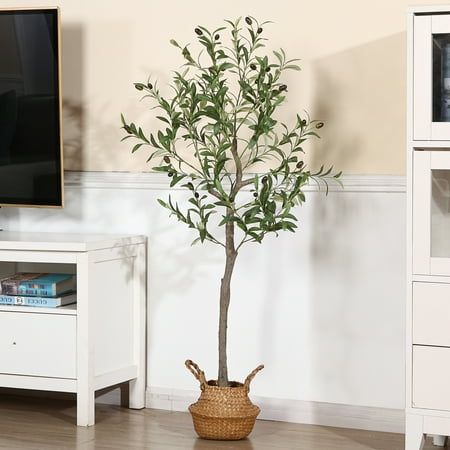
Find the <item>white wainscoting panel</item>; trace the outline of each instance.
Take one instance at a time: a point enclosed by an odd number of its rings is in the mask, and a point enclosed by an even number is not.
[[[348,176],[343,179],[344,188],[333,187],[327,198],[313,186],[307,188],[306,203],[298,208],[299,230],[294,234],[286,232],[266,239],[262,245],[254,244],[241,248],[233,282],[229,329],[229,362],[231,378],[241,380],[261,362],[267,366],[254,380],[251,391],[263,406],[262,417],[315,422],[332,425],[347,424],[345,416],[355,416],[353,424],[370,429],[400,430],[404,403],[405,193],[405,178],[393,176]],[[157,406],[153,388],[160,392],[193,391],[197,383],[183,365],[186,358],[193,359],[214,379],[216,368],[216,344],[219,285],[224,261],[222,249],[212,244],[189,246],[196,236],[159,206],[155,200],[169,196],[168,179],[157,173],[82,173],[68,172],[66,176],[66,207],[62,210],[5,208],[0,211],[0,224],[3,229],[56,232],[140,233],[149,236],[148,264],[148,367],[149,405]],[[171,194],[183,206],[187,193],[180,188]],[[309,405],[330,405],[334,406],[319,406],[315,415]],[[382,425],[382,416],[390,417],[388,425]]]

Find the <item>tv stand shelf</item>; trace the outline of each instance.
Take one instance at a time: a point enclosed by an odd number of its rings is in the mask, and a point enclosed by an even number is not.
[[[44,233],[27,233],[3,231],[0,235],[0,275],[5,276],[18,271],[75,273],[77,282],[77,303],[59,308],[48,308],[0,305],[0,387],[66,392],[75,393],[77,398],[77,426],[87,426],[95,424],[95,394],[97,390],[129,381],[129,407],[137,409],[145,408],[146,238],[142,236],[126,236]]]
[[[46,314],[69,315],[77,316],[77,308],[76,304],[71,304],[55,308],[35,307],[28,306],[10,305],[0,305],[0,312],[12,312],[22,312],[27,313],[31,312],[37,314]]]

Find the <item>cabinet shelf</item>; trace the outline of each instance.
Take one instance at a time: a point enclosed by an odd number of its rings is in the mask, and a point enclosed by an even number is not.
[[[38,314],[49,314],[72,315],[77,315],[77,303],[72,304],[54,308],[34,307],[30,306],[10,305],[0,305],[0,312],[18,312]]]
[[[419,151],[431,150],[440,151],[450,151],[450,142],[448,141],[411,141],[410,145],[414,150]]]

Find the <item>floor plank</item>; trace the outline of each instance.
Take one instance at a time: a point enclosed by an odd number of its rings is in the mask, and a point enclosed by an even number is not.
[[[192,427],[190,414],[146,409],[147,410],[136,411],[116,406],[98,404],[96,410],[96,426],[88,428],[75,427],[76,411],[74,401],[8,396],[0,396],[0,449],[11,450],[145,450],[277,450],[403,450],[404,442],[403,434],[383,433],[268,421],[257,421],[255,428],[249,439],[236,442],[220,442],[197,439]],[[436,449],[428,439],[425,450]]]

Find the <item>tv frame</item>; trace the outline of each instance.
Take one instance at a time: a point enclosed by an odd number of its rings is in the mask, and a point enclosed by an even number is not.
[[[56,34],[57,38],[57,72],[58,80],[57,84],[58,88],[58,99],[59,133],[60,159],[59,163],[60,171],[61,195],[60,198],[61,202],[57,205],[46,204],[6,203],[0,202],[0,207],[18,207],[41,208],[51,208],[60,209],[64,208],[65,195],[64,176],[64,152],[62,127],[63,123],[62,118],[62,88],[61,75],[62,69],[61,46],[61,14],[59,6],[46,6],[44,7],[0,7],[0,14],[7,12],[13,13],[22,11],[27,12],[48,12],[46,11],[56,12],[56,22],[57,30]]]

